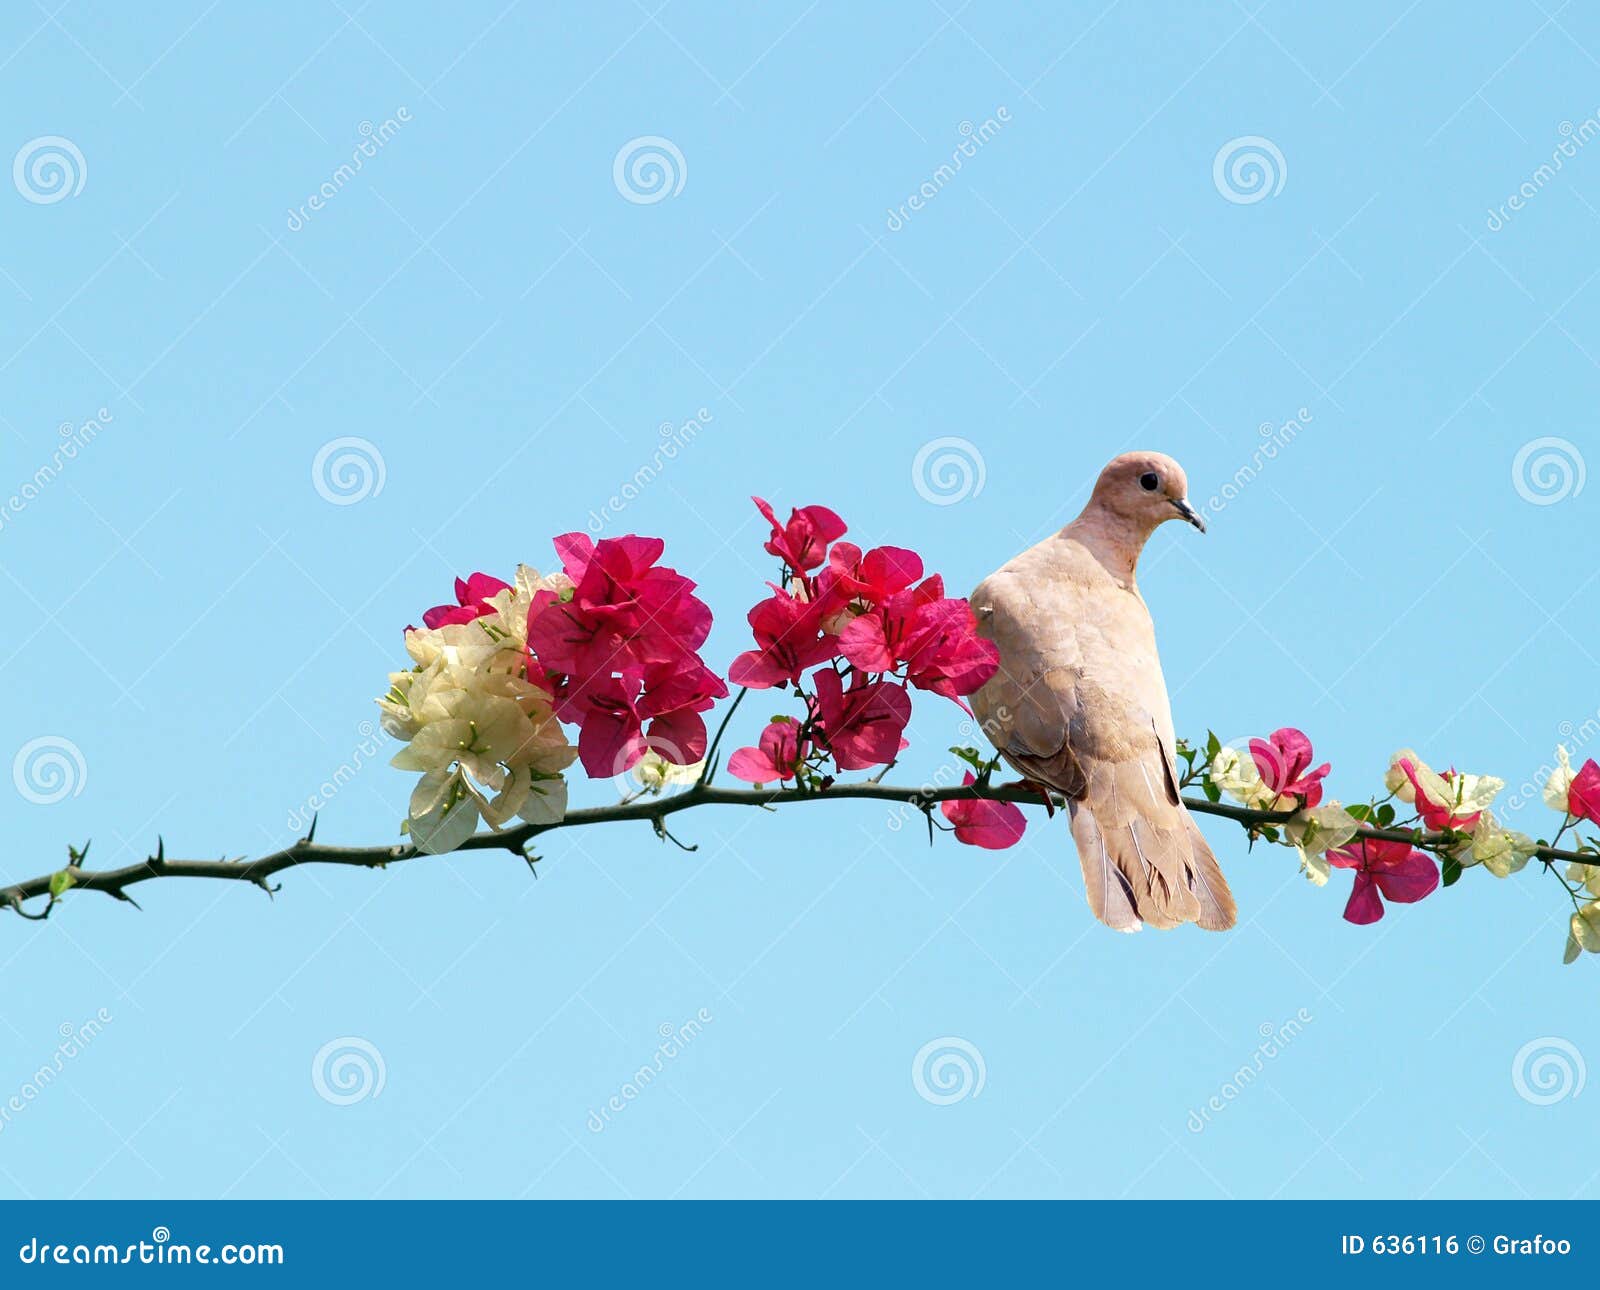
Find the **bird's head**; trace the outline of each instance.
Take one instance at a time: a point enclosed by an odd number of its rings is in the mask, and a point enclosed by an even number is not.
[[[1207,530],[1204,520],[1188,499],[1187,478],[1181,466],[1173,458],[1157,452],[1138,451],[1123,454],[1113,459],[1102,471],[1093,490],[1090,505],[1116,518],[1140,535],[1147,535],[1164,521],[1182,518],[1203,533]]]

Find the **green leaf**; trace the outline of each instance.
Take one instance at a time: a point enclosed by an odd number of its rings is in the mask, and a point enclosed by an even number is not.
[[[1444,857],[1442,865],[1442,886],[1447,887],[1453,886],[1460,878],[1462,874],[1462,867],[1458,860],[1452,857]]]
[[[1393,824],[1396,814],[1394,807],[1388,803],[1377,808],[1376,817],[1380,826],[1386,828]]]
[[[1220,789],[1208,778],[1201,785],[1202,791],[1207,800],[1214,804],[1220,802],[1222,794]]]
[[[1346,807],[1346,812],[1354,819],[1363,823],[1369,822],[1372,817],[1372,811],[1370,807],[1364,804],[1357,803]]]
[[[75,879],[69,870],[64,869],[53,874],[50,879],[49,886],[49,892],[52,900],[58,898],[75,884]]]
[[[1208,737],[1205,751],[1207,763],[1213,761],[1221,749],[1220,741],[1213,731],[1207,730]]]

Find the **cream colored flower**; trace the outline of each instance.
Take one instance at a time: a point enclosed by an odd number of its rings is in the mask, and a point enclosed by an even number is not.
[[[1458,858],[1462,864],[1481,864],[1498,878],[1505,878],[1521,870],[1535,853],[1537,844],[1527,834],[1503,829],[1490,811],[1485,809],[1473,831],[1470,843],[1462,849]]]
[[[562,773],[578,756],[554,714],[549,694],[525,678],[526,611],[534,593],[550,583],[524,567],[514,588],[499,593],[496,613],[469,622],[407,633],[407,650],[418,665],[410,672],[392,674],[389,694],[379,701],[384,729],[406,743],[390,764],[421,774],[410,801],[406,829],[417,847],[437,854],[455,849],[472,836],[481,818],[498,830],[519,816],[531,823],[555,823],[565,815],[568,794]]]
[[[1575,863],[1569,863],[1566,873],[1566,877],[1569,883],[1581,886],[1593,897],[1600,899],[1600,865],[1587,865]]]
[[[1564,816],[1569,813],[1569,802],[1570,790],[1575,777],[1568,752],[1564,745],[1558,745],[1556,751],[1557,767],[1548,779],[1543,791],[1543,799],[1546,805]]]
[[[1329,801],[1313,809],[1301,811],[1283,825],[1286,841],[1297,849],[1300,857],[1300,872],[1314,885],[1321,887],[1329,881],[1330,865],[1326,858],[1326,851],[1344,846],[1356,836],[1360,825],[1338,801]]]
[[[1253,758],[1225,745],[1216,754],[1209,767],[1209,777],[1216,787],[1247,807],[1265,810],[1287,809],[1295,803],[1293,798],[1279,798],[1263,781]]]
[[[645,753],[629,772],[643,789],[653,794],[658,794],[668,787],[677,784],[692,784],[699,779],[704,767],[704,760],[691,765],[676,765],[654,750]]]
[[[1411,805],[1415,800],[1415,790],[1400,763],[1409,762],[1414,766],[1422,765],[1420,759],[1412,749],[1402,749],[1392,756],[1384,779],[1385,787],[1401,801]]]

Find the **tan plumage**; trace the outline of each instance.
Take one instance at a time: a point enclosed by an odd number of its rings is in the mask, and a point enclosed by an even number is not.
[[[1001,653],[999,673],[973,698],[974,711],[1005,760],[1023,775],[1066,796],[1091,908],[1098,919],[1121,932],[1193,922],[1213,931],[1231,928],[1237,919],[1235,904],[1219,866],[1178,793],[1173,725],[1152,622],[1135,580],[1136,563],[1150,532],[1168,519],[1187,519],[1204,532],[1204,524],[1187,502],[1187,481],[1179,464],[1162,454],[1141,452],[1121,455],[1105,467],[1082,514],[1063,530],[1018,556],[981,583],[971,597],[982,635],[995,642]]]

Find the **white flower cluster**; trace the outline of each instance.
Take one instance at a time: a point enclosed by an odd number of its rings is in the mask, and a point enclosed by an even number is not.
[[[408,631],[405,645],[415,665],[411,670],[391,674],[389,694],[379,701],[385,731],[408,744],[391,760],[395,767],[422,773],[411,799],[405,828],[417,848],[439,855],[457,849],[476,831],[480,818],[499,830],[518,817],[530,823],[554,823],[565,815],[568,791],[562,773],[578,755],[554,715],[550,695],[527,679],[527,616],[532,597],[540,590],[566,588],[565,578],[542,578],[535,570],[520,565],[514,586],[500,592],[489,602],[495,611],[471,621]]]

